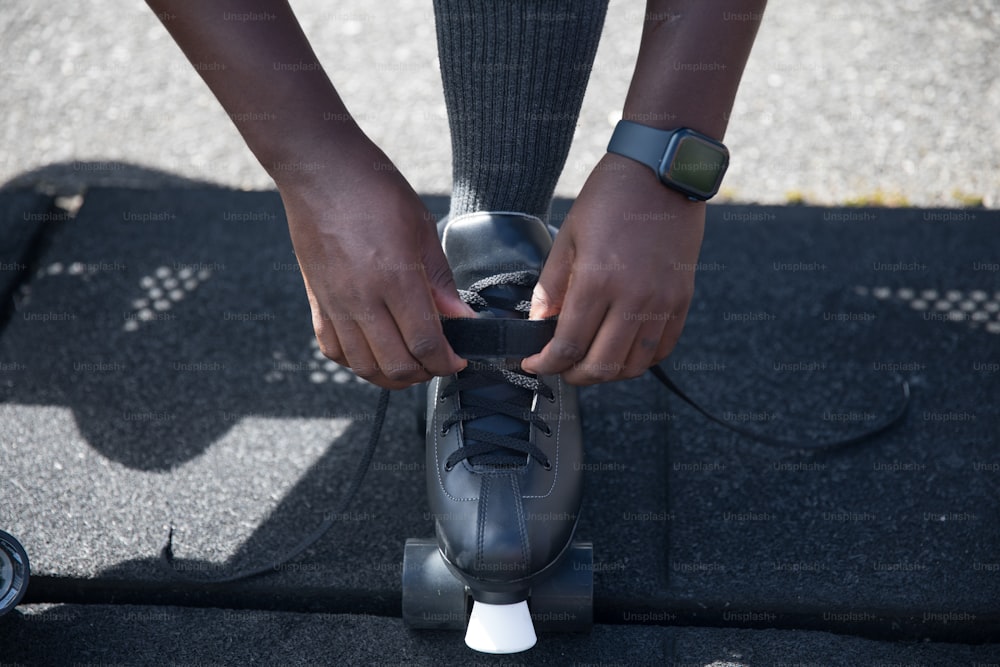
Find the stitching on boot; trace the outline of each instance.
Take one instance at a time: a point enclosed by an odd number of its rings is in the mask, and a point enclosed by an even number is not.
[[[523,504],[516,474],[510,474],[509,477],[513,492],[513,502],[514,502],[518,520],[518,527],[520,535],[521,555],[523,568],[526,573],[530,570],[530,545],[528,537],[528,533],[525,520]]]
[[[484,542],[484,538],[489,496],[489,488],[492,477],[483,475],[480,490],[480,503],[478,507],[477,544],[476,565],[476,569],[481,571],[485,570]]]

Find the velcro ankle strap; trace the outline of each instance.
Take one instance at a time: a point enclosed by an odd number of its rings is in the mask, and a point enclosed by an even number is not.
[[[526,357],[540,352],[553,336],[557,322],[555,318],[543,320],[533,320],[498,318],[454,318],[442,320],[443,331],[451,346],[458,355],[464,358]]]

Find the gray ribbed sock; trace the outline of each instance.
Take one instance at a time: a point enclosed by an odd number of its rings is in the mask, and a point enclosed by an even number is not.
[[[568,153],[605,18],[607,0],[434,0],[440,63],[452,140],[453,162],[453,188],[450,216],[476,211],[518,211],[546,219],[553,193]]]

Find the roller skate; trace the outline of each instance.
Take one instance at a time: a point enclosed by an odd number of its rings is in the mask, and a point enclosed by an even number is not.
[[[536,642],[535,625],[544,630],[588,631],[592,623],[592,545],[573,541],[582,498],[582,441],[576,390],[557,376],[534,376],[520,371],[519,360],[541,349],[554,329],[554,322],[528,322],[531,293],[552,242],[551,232],[540,219],[520,214],[478,213],[452,219],[443,227],[442,242],[462,298],[479,313],[480,318],[445,321],[445,332],[457,353],[470,361],[458,375],[431,380],[427,392],[425,419],[427,491],[437,539],[411,539],[406,542],[403,567],[403,619],[411,628],[464,629],[468,647],[487,653],[512,653],[530,649]]]

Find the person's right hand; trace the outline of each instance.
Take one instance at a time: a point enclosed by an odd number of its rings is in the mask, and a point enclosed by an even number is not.
[[[467,363],[452,350],[443,334],[439,316],[474,317],[475,313],[460,300],[430,212],[381,150],[365,138],[347,151],[339,151],[301,178],[282,178],[278,184],[311,309],[313,326],[321,350],[327,358],[351,368],[357,375],[383,388],[397,389],[460,371]],[[296,165],[306,171],[309,162]]]

